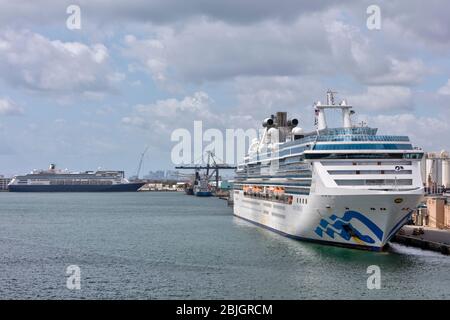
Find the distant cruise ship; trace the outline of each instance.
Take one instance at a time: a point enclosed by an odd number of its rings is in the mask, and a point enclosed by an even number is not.
[[[136,191],[146,183],[142,182],[129,182],[124,176],[124,171],[95,171],[77,172],[73,173],[56,169],[55,165],[51,164],[48,170],[40,170],[34,171],[30,174],[15,176],[8,185],[9,191],[14,192],[129,192]]]
[[[251,145],[248,154],[236,170],[234,197],[234,215],[289,237],[304,240],[380,251],[391,238],[406,222],[423,197],[424,190],[420,172],[420,161],[424,152],[413,147],[408,136],[377,135],[377,129],[364,126],[354,126],[351,122],[352,108],[344,101],[335,106],[333,92],[327,91],[327,104],[323,105],[318,101],[314,106],[317,130],[308,133],[297,127],[298,119],[288,120],[286,112],[279,112],[264,121],[265,132],[260,140],[255,139]],[[336,109],[342,111],[343,127],[328,128],[325,116],[325,109]]]

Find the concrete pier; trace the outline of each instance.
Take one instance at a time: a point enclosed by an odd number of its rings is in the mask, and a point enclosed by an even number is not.
[[[449,255],[450,253],[450,230],[446,229],[442,230],[430,227],[422,227],[410,225],[407,225],[402,227],[400,231],[395,235],[392,241],[406,245],[439,252]]]

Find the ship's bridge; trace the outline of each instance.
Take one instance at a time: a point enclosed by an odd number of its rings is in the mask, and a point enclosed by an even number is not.
[[[418,160],[422,158],[423,151],[414,147],[407,136],[383,135],[376,135],[378,129],[366,127],[354,127],[350,128],[343,128],[323,129],[310,137],[315,137],[310,144],[310,148],[304,151],[304,159],[313,164],[316,176],[325,188],[343,188],[377,190],[419,190],[421,186],[419,164]],[[300,138],[299,143],[303,143]]]
[[[377,131],[377,128],[364,127],[354,127],[350,128],[336,128],[326,129],[316,132],[309,133],[298,139],[281,144],[280,149],[282,149],[296,145],[310,144],[312,150],[342,150],[346,149],[351,150],[365,149],[370,150],[374,149],[413,150],[410,140],[407,136],[387,135],[376,135]]]
[[[289,145],[296,144],[304,144],[310,141],[310,148],[304,151],[314,152],[341,151],[350,151],[354,152],[365,151],[371,152],[382,151],[417,151],[410,142],[410,138],[406,136],[388,135],[377,135],[377,128],[363,127],[353,127],[351,128],[338,128],[324,129],[306,136],[300,139],[292,141]]]

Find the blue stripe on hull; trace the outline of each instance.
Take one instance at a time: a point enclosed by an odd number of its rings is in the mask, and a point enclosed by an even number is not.
[[[341,243],[328,241],[324,240],[311,239],[289,234],[262,224],[242,217],[235,214],[233,214],[237,217],[251,223],[269,230],[273,232],[292,239],[308,242],[325,244],[335,246],[349,248],[359,249],[371,251],[376,251],[378,252],[383,250],[383,247],[368,246],[352,244]]]
[[[106,185],[10,185],[8,188],[10,192],[135,192],[145,184],[143,183],[126,183],[128,184]]]
[[[195,195],[199,197],[207,197],[212,196],[212,193],[210,192],[202,191],[198,191],[200,192],[196,192]]]

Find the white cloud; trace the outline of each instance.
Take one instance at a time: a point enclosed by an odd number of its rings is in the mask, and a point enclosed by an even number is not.
[[[450,79],[449,79],[446,84],[438,89],[438,94],[443,95],[450,95]]]
[[[155,103],[146,105],[142,104],[135,106],[132,114],[122,118],[122,123],[128,126],[139,127],[158,136],[165,135],[165,136],[173,130],[180,127],[191,128],[194,120],[201,120],[209,124],[216,123],[217,125],[222,122],[221,117],[212,110],[214,102],[205,92],[198,91],[191,96],[187,96],[182,99],[171,98],[163,100],[159,100]]]
[[[289,115],[299,118],[301,126],[307,129],[311,129],[314,121],[313,103],[317,101],[325,101],[327,88],[319,79],[303,77],[240,77],[234,82],[237,91],[238,107],[235,113],[243,115],[250,115],[258,122],[263,118],[277,111],[288,111]],[[354,92],[354,90],[337,86],[330,88],[338,91],[336,98],[338,102],[344,99],[355,108],[357,119],[359,113],[377,114],[386,112],[391,113],[397,113],[402,110],[413,110],[415,106],[411,88],[400,86],[367,86],[363,92]],[[336,125],[341,122],[340,116],[329,111],[328,119],[329,125]]]
[[[389,58],[389,69],[386,73],[382,74],[376,74],[372,77],[368,76],[366,82],[370,84],[393,85],[410,85],[419,83],[424,77],[433,71],[426,67],[422,60],[416,59],[415,58],[403,61],[393,58]]]
[[[357,80],[367,84],[376,85],[412,85],[420,82],[431,71],[424,65],[423,61],[417,58],[396,58],[393,50],[387,54],[383,44],[363,32],[363,28],[351,25],[339,20],[332,20],[326,24],[327,35],[332,48],[333,56],[330,62],[330,67],[340,71],[344,74],[353,74]]]
[[[130,72],[134,72],[138,69],[143,70],[147,70],[151,75],[154,81],[160,83],[164,83],[166,79],[167,62],[164,53],[164,46],[161,41],[152,39],[146,40],[137,40],[135,36],[131,35],[125,35],[124,41],[129,50],[124,51],[126,56],[137,59],[140,63],[140,65],[130,64],[128,68]]]
[[[0,99],[0,115],[19,115],[23,114],[24,111],[23,108],[18,105],[9,99],[5,98],[4,99]]]
[[[450,150],[450,142],[445,138],[450,136],[450,128],[448,125],[447,117],[444,115],[438,115],[434,117],[428,116],[417,116],[413,114],[405,113],[394,115],[388,115],[368,116],[366,119],[370,126],[374,127],[378,127],[381,134],[390,134],[405,135],[409,136],[414,145],[422,148],[427,151],[431,151],[445,149]]]
[[[314,113],[312,106],[314,101],[324,99],[326,88],[316,79],[304,77],[295,77],[283,76],[281,77],[238,77],[234,84],[237,92],[238,108],[232,111],[241,117],[250,116],[259,128],[262,119],[278,111],[287,111],[289,117],[294,117],[298,118],[300,122],[300,126],[308,128],[312,126]]]
[[[353,95],[350,94],[346,95],[347,101],[358,109],[364,110],[366,112],[375,112],[404,109],[412,109],[413,107],[412,93],[410,88],[399,86],[368,86],[365,93]]]
[[[379,44],[365,33],[361,26],[352,26],[340,17],[340,11],[330,10],[305,16],[289,22],[284,22],[269,20],[253,24],[240,25],[205,19],[198,19],[187,22],[181,27],[175,26],[154,27],[150,35],[142,39],[129,35],[125,37],[123,51],[126,56],[132,59],[131,70],[146,70],[156,82],[165,86],[171,85],[177,87],[181,83],[197,83],[228,80],[241,77],[324,76],[351,76],[358,81],[368,84],[385,85],[410,85],[419,83],[429,71],[421,59],[398,57],[392,51],[388,56]]]
[[[292,24],[285,24],[272,21],[268,21],[250,25],[232,25],[219,21],[200,19],[190,22],[179,31],[174,27],[155,27],[154,36],[144,39],[137,39],[132,36],[126,37],[124,51],[127,56],[133,58],[140,67],[149,72],[156,81],[164,84],[168,81],[198,83],[206,81],[213,81],[231,79],[238,76],[276,76],[291,75],[329,70],[322,66],[320,60],[329,48],[329,44],[324,38],[319,36],[324,30],[322,25],[314,22],[321,17],[307,17]]]
[[[192,0],[188,3],[184,0],[129,0],[123,3],[117,1],[113,4],[100,0],[78,0],[77,4],[82,8],[82,25],[84,30],[94,31],[98,34],[104,33],[104,29],[119,28],[128,23],[135,23],[143,25],[147,23],[162,25],[186,23],[199,17],[206,17],[211,20],[223,21],[228,24],[245,25],[252,24],[267,20],[289,22],[301,16],[306,16],[334,9],[341,9],[345,17],[354,21],[365,28],[366,18],[366,8],[374,2],[370,0],[347,1],[331,0],[316,1],[306,0],[286,0],[281,3],[270,0],[238,0],[216,1]],[[430,45],[448,48],[450,41],[450,7],[440,0],[429,0],[425,6],[422,0],[408,0],[398,1],[380,0],[376,3],[381,9],[382,22],[381,29],[384,38],[393,38],[397,43],[404,42],[413,43],[418,46],[426,46]],[[12,27],[53,26],[64,27],[65,10],[74,0],[68,0],[12,1],[0,0],[0,24]],[[83,13],[89,13],[89,19],[85,19]]]
[[[181,0],[130,0],[125,3],[121,2],[110,3],[103,0],[79,0],[75,3],[81,7],[82,13],[89,12],[89,18],[81,25],[91,24],[95,27],[122,22],[151,22],[161,24],[187,20],[197,17],[203,16],[232,23],[244,24],[269,19],[290,20],[301,14],[307,14],[325,9],[341,2],[337,0],[311,1],[307,0],[284,0],[282,4],[269,0],[238,0],[216,1],[192,0],[188,2]],[[65,9],[75,1],[71,0],[61,0],[56,2],[51,0],[42,0],[35,2],[0,0],[0,23],[28,25],[35,24],[40,25],[59,24],[65,16]],[[38,12],[46,14],[36,14]]]
[[[438,0],[429,0],[425,6],[422,0],[394,1],[386,1],[381,4],[383,19],[384,30],[391,38],[396,39],[398,43],[402,43],[406,45],[412,44],[416,47],[441,50],[449,48],[450,32],[450,21],[448,18],[450,14],[450,6]]]
[[[89,46],[79,42],[65,42],[58,40],[51,40],[39,34],[29,31],[21,31],[7,30],[0,33],[0,77],[7,83],[15,87],[19,86],[34,91],[61,94],[92,93],[101,93],[113,91],[115,84],[123,79],[123,75],[112,70],[110,65],[108,49],[102,44],[94,44]]]

